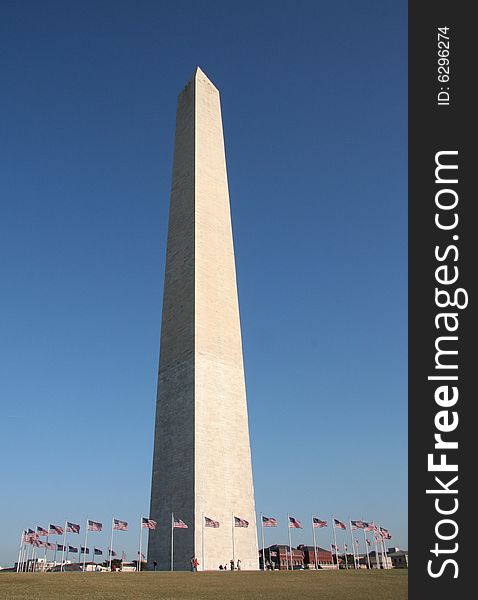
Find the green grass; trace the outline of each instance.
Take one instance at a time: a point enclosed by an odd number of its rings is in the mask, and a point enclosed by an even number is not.
[[[312,599],[329,600],[405,600],[407,596],[408,574],[406,570],[339,572],[334,571],[304,572],[238,572],[190,573],[184,572],[170,573],[166,572],[126,573],[79,573],[27,574],[5,573],[0,576],[0,599],[5,600],[123,600],[141,600],[145,599],[166,600],[304,600]]]

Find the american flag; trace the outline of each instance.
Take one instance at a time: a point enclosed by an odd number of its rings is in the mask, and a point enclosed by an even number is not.
[[[32,541],[33,546],[39,548],[45,548],[46,546],[46,542],[43,542],[37,538]]]
[[[108,553],[109,555],[115,557],[113,556],[117,556],[117,554],[114,550],[110,549],[108,549]]]
[[[48,531],[43,528],[44,527],[38,526],[37,525],[36,532],[38,536],[48,536]]]
[[[351,522],[352,526],[356,528],[357,529],[365,529],[365,528],[367,525],[368,524],[360,520],[352,520]]]
[[[366,539],[366,543],[369,547],[371,544],[371,543],[369,539]]]
[[[338,553],[339,551],[339,546],[334,544],[331,544],[331,548],[337,551]]]
[[[127,531],[128,529],[128,524],[127,522],[116,519],[114,519],[113,528],[115,530]]]
[[[141,528],[146,528],[151,530],[155,530],[157,525],[157,522],[149,518],[144,518],[143,516],[142,521],[141,525],[143,527]]]
[[[380,533],[384,539],[390,540],[392,537],[390,533],[387,529],[380,527]]]
[[[347,544],[344,544],[344,551],[347,552],[348,551],[348,547]]]
[[[82,546],[80,548],[81,554],[88,554],[90,553],[90,549],[87,547],[86,548]]]
[[[37,539],[37,535],[36,532],[31,529],[28,529],[28,530],[24,536],[24,541],[31,544],[34,542],[33,541]]]
[[[334,518],[334,527],[342,530],[346,530],[346,525],[338,519]]]
[[[373,523],[365,523],[365,526],[364,531],[367,532],[373,531],[375,526]]]
[[[94,555],[102,555],[103,553],[101,549],[95,547],[94,550]]]
[[[327,522],[315,517],[313,517],[313,527],[316,528],[322,528],[327,526]]]
[[[47,549],[52,550],[54,551],[55,549],[55,544],[53,543],[47,543],[46,546]]]
[[[68,552],[71,553],[76,553],[78,552],[78,548],[73,546],[68,546]]]
[[[289,516],[289,528],[302,528],[300,521],[299,521],[293,517]]]
[[[62,527],[56,525],[50,524],[49,531],[50,534],[55,535],[63,535],[64,531]]]
[[[61,544],[57,544],[57,549],[58,551],[62,551],[66,550],[66,547],[65,546]]]
[[[69,532],[77,534],[79,534],[80,530],[80,525],[68,522],[67,523],[66,531]]]
[[[220,524],[219,522],[205,516],[204,518],[205,520],[205,524],[204,522],[205,527],[219,528]]]
[[[146,562],[146,558],[144,554],[139,552],[138,550],[138,553],[137,553],[141,561],[142,562]]]
[[[263,527],[277,527],[278,524],[277,519],[270,517],[262,516],[262,523]]]
[[[180,519],[174,519],[173,522],[173,528],[178,528],[187,529],[188,527],[186,523]]]
[[[88,531],[93,531],[98,532],[102,531],[102,523],[96,522],[89,520],[88,521]]]
[[[234,525],[235,527],[239,527],[248,528],[249,524],[249,523],[247,520],[234,516]]]

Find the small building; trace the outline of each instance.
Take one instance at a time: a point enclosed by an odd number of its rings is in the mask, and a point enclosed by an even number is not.
[[[285,570],[290,569],[292,563],[292,569],[295,570],[304,569],[304,552],[297,548],[292,548],[292,558],[290,555],[289,545],[277,544],[264,549],[266,569],[271,564],[274,570]],[[259,558],[260,568],[263,569],[263,565],[262,548],[259,551]]]
[[[382,568],[390,569],[393,567],[391,558],[388,555],[384,557],[380,551],[378,554],[378,562],[377,559],[376,553],[374,550],[369,553],[370,564],[372,569],[384,569]],[[384,559],[385,557],[385,566],[383,558]]]
[[[301,544],[296,548],[304,553],[304,567],[310,569],[316,569],[316,561],[318,569],[324,569],[335,568],[334,559],[330,551],[317,546],[317,554],[314,546],[308,546]]]
[[[401,550],[397,546],[392,548],[388,548],[387,552],[387,556],[391,559],[393,568],[408,568],[408,551]]]

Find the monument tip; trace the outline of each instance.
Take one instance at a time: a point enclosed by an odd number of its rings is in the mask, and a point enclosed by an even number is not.
[[[212,85],[215,89],[217,89],[213,82],[210,79],[201,68],[200,66],[196,66],[194,72],[189,81],[197,81],[199,80],[206,81]]]

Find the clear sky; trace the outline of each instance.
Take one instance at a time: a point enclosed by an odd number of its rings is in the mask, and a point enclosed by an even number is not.
[[[221,91],[240,299],[257,513],[279,518],[280,528],[267,531],[266,542],[287,542],[286,513],[304,521],[304,531],[293,531],[293,543],[311,543],[310,516],[374,520],[393,532],[392,544],[407,548],[407,320],[406,209],[407,160],[406,1],[269,1],[3,0],[0,10],[1,55],[0,136],[0,384],[1,520],[0,566],[13,563],[21,529],[71,520],[84,526],[86,517],[108,524],[112,514],[131,523],[131,532],[118,532],[115,550],[136,557],[139,514],[148,514],[156,385],[176,98],[198,64]],[[319,530],[318,543],[327,547],[332,539],[331,528]],[[92,534],[97,547],[107,547],[108,534]]]

